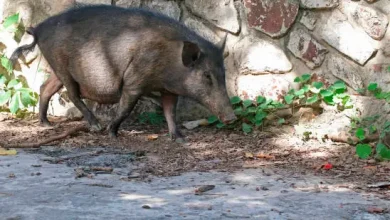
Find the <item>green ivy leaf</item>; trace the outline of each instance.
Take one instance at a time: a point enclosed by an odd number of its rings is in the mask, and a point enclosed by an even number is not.
[[[247,99],[249,100],[245,100],[243,101],[243,105],[246,109],[247,108],[253,104],[252,100]]]
[[[287,94],[291,95],[295,94],[295,89],[290,89]]]
[[[378,153],[382,151],[382,150],[387,148],[387,146],[382,143],[378,143],[376,147],[377,154]]]
[[[11,73],[13,71],[13,67],[11,62],[8,58],[4,57],[2,57],[1,60],[1,65],[6,69],[8,73]]]
[[[358,144],[356,147],[356,152],[360,159],[366,159],[371,155],[372,151],[372,149],[370,145],[366,144]]]
[[[341,88],[339,89],[334,90],[334,94],[342,94],[346,92],[346,89]]]
[[[323,89],[324,85],[324,83],[322,82],[313,82],[311,86],[310,91],[317,94]]]
[[[298,83],[302,82],[302,81],[301,77],[296,77],[294,80],[294,82]]]
[[[269,99],[267,100],[262,104],[258,107],[261,109],[264,109],[268,108],[271,103],[274,101],[270,99]]]
[[[246,123],[244,123],[243,122],[242,127],[243,132],[247,134],[252,132],[252,126]]]
[[[255,123],[256,119],[255,118],[255,114],[249,114],[251,115],[247,115],[246,118],[246,119],[252,123],[253,125]]]
[[[261,121],[268,116],[268,113],[267,113],[263,111],[258,111],[255,118],[256,118],[257,121]]]
[[[312,83],[313,87],[315,87],[317,89],[321,89],[324,85],[324,83],[320,82],[314,82]]]
[[[308,85],[304,85],[302,88],[302,90],[306,93],[310,90],[310,86]]]
[[[256,104],[261,104],[266,101],[266,98],[262,96],[258,96],[256,102],[258,103]]]
[[[370,125],[369,128],[369,133],[372,134],[376,133],[377,131],[377,129],[375,125]]]
[[[382,93],[382,92],[377,90],[377,92],[376,90],[374,96],[378,99],[384,99],[386,97],[386,93]]]
[[[345,82],[340,80],[339,80],[335,82],[332,87],[334,90],[342,89],[346,89],[347,88]]]
[[[323,98],[324,102],[328,104],[329,105],[335,105],[335,103],[333,99],[333,96],[328,96]]]
[[[248,112],[247,109],[242,108],[242,112],[241,116],[246,118],[248,116]]]
[[[209,117],[208,118],[208,123],[211,124],[215,123],[215,122],[219,121],[218,117],[214,115],[213,115]]]
[[[386,131],[390,131],[390,121],[386,121],[383,127],[384,130]]]
[[[310,91],[315,94],[319,94],[320,91],[321,90],[314,87],[310,87]]]
[[[376,83],[371,83],[368,85],[368,89],[367,87],[368,91],[374,92],[372,91],[374,91],[378,88],[378,84]]]
[[[381,143],[378,143],[376,147],[376,151],[380,158],[385,159],[390,159],[390,149],[387,148],[387,146]]]
[[[278,101],[273,100],[270,104],[274,107],[277,108],[282,108],[286,106],[282,103]]]
[[[20,89],[22,86],[21,82],[17,79],[14,79],[10,81],[9,82],[7,86],[8,89],[13,89],[11,88],[16,89]]]
[[[381,143],[378,143],[376,147],[376,152],[379,157],[379,158],[384,159],[390,159],[390,149],[387,148],[387,146]]]
[[[240,97],[236,96],[232,97],[231,97],[230,101],[232,105],[238,104],[242,101]]]
[[[355,133],[355,136],[361,141],[365,139],[366,138],[365,135],[365,130],[362,128],[358,128]]]
[[[297,96],[299,96],[304,95],[305,91],[303,89],[299,89],[301,90],[296,91],[294,95]]]
[[[387,69],[388,72],[390,72],[390,64]]]
[[[11,113],[14,114],[20,109],[20,92],[16,92],[12,97],[10,102],[9,104],[9,108]]]
[[[284,101],[285,100],[287,104],[291,104],[293,101],[295,96],[293,95],[287,95],[284,97]]]
[[[255,120],[255,126],[258,127],[262,125],[263,121],[264,120]]]
[[[0,91],[0,106],[2,106],[6,104],[10,99],[12,94],[10,90],[6,91]]]
[[[285,123],[285,119],[284,118],[280,118],[278,121],[279,126],[280,125]]]
[[[221,128],[225,127],[226,125],[224,123],[220,122],[215,126],[220,129]]]
[[[320,93],[321,96],[324,97],[329,97],[333,95],[333,92],[329,90],[321,90]]]
[[[256,113],[257,110],[256,107],[249,107],[247,110],[248,113]]]
[[[20,98],[22,106],[23,107],[27,107],[31,105],[33,105],[33,103],[34,101],[32,96],[28,93],[20,93]]]
[[[380,153],[380,157],[387,160],[390,160],[390,150],[388,149],[384,150],[383,149]]]
[[[0,74],[0,88],[2,88],[5,84],[7,80],[5,76],[2,74]]]
[[[302,77],[302,82],[306,82],[310,80],[311,79],[311,75],[309,74],[304,74],[300,77]]]
[[[243,108],[242,107],[238,107],[234,109],[234,111],[235,115],[240,116],[243,114]]]
[[[19,19],[19,13],[18,13],[16,14],[15,14],[6,18],[3,24],[3,27],[7,29],[8,28],[13,25],[18,23]]]
[[[318,101],[318,97],[319,96],[315,95],[311,97],[309,97],[306,101],[306,103],[309,104],[309,105],[314,103]]]

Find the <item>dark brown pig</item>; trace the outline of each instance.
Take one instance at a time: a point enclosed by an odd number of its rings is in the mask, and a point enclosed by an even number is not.
[[[172,139],[182,138],[175,121],[175,111],[178,95],[192,97],[207,107],[224,122],[228,123],[236,119],[226,90],[223,54],[226,37],[217,46],[204,39],[180,23],[166,16],[142,9],[127,9],[111,6],[86,6],[73,9],[47,19],[28,32],[34,37],[34,43],[18,48],[10,59],[14,61],[23,51],[33,49],[37,43],[43,55],[52,68],[55,74],[51,74],[48,80],[41,86],[39,107],[41,124],[48,125],[47,112],[49,100],[58,90],[65,86],[68,91],[69,98],[81,112],[94,130],[101,130],[101,126],[96,118],[83,102],[82,97],[104,104],[119,103],[117,115],[108,126],[109,134],[115,137],[122,121],[129,115],[140,96],[155,91],[162,92],[162,105]]]

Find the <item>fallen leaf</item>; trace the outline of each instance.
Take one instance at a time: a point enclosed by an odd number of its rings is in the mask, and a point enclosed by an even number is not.
[[[11,150],[7,150],[3,148],[0,148],[0,156],[7,156],[16,155],[17,153],[17,151],[13,149]]]
[[[206,186],[202,186],[198,188],[195,190],[195,194],[201,194],[207,191],[209,191],[215,188],[215,186],[213,185],[204,185]]]
[[[90,170],[95,171],[99,171],[111,173],[113,170],[113,168],[111,167],[90,167]]]
[[[199,125],[204,126],[208,126],[209,124],[208,120],[206,119],[203,119],[199,120]]]
[[[155,134],[151,135],[148,135],[147,139],[150,141],[152,141],[157,140],[159,136]]]
[[[377,166],[365,166],[364,169],[376,170],[377,168]]]
[[[246,152],[245,155],[245,157],[250,159],[254,159],[254,155],[255,154]]]
[[[265,154],[259,153],[261,154],[257,154],[256,157],[260,159],[265,159],[274,160],[275,158],[275,156]]]

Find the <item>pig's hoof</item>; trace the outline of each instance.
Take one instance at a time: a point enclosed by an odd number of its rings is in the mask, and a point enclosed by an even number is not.
[[[181,138],[176,138],[175,141],[177,143],[182,144],[186,143],[186,140],[184,138],[180,137]]]
[[[48,121],[42,121],[40,122],[41,126],[46,127],[52,127],[52,124]]]

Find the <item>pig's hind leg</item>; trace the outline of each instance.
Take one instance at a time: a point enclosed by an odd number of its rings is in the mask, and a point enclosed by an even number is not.
[[[58,77],[66,88],[67,89],[69,98],[74,104],[82,113],[85,119],[87,120],[91,127],[91,130],[95,131],[99,131],[103,129],[102,128],[98,121],[91,111],[89,110],[85,104],[81,99],[80,92],[80,88],[78,83],[76,82],[68,71],[61,68],[62,69],[57,69],[56,72]]]
[[[62,83],[55,74],[51,73],[48,79],[41,85],[40,90],[39,105],[39,109],[40,123],[45,126],[49,126],[51,125],[47,117],[47,113],[49,102],[52,96],[63,87]]]

